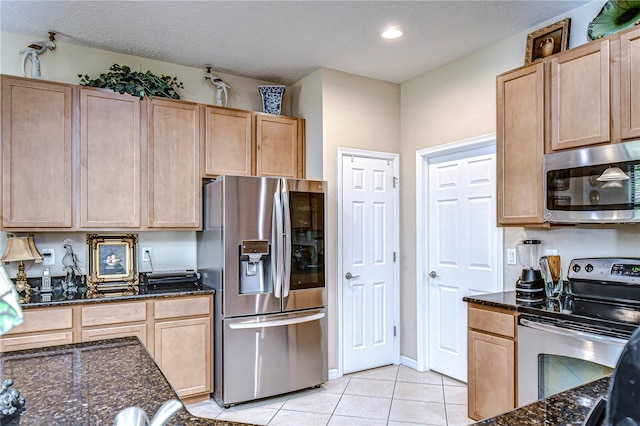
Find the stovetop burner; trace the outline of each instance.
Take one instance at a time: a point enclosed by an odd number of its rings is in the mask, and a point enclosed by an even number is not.
[[[603,335],[628,339],[640,324],[640,258],[590,258],[588,259],[574,259],[569,268],[569,281],[565,287],[569,289],[569,293],[557,299],[551,299],[538,303],[524,303],[519,305],[524,316],[545,317],[538,322],[546,322],[563,328],[581,329]]]

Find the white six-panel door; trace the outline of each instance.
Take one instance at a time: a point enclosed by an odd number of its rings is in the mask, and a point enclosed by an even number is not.
[[[394,166],[391,160],[353,156],[342,156],[342,210],[342,234],[337,237],[342,241],[342,274],[341,278],[343,315],[343,372],[348,373],[395,363],[394,313],[395,294],[394,271],[395,212],[394,199]]]
[[[467,382],[467,307],[462,298],[467,295],[499,291],[501,271],[498,264],[498,241],[499,233],[496,227],[495,175],[495,155],[492,148],[485,148],[445,155],[429,159],[428,236],[429,328],[429,365],[431,369],[462,381]]]

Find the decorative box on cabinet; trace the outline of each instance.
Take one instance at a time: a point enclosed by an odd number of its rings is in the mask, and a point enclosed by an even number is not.
[[[201,131],[200,120],[200,108],[197,104],[171,100],[164,100],[156,97],[153,101],[148,101],[148,149],[147,153],[148,163],[148,228],[199,229],[201,221],[201,181],[199,168]]]
[[[7,228],[70,228],[72,223],[72,89],[69,85],[46,82],[30,79],[2,76],[2,185],[3,189],[2,206],[2,227]]]
[[[80,88],[80,228],[141,228],[141,211],[140,207],[141,195],[141,102],[139,98],[128,95],[123,95],[100,89]]]
[[[497,81],[497,222],[500,225],[539,225],[543,223],[542,163],[544,151],[544,69],[543,62],[533,66],[523,67],[498,76]]]
[[[477,420],[496,415],[516,407],[516,355],[517,331],[516,312],[474,304],[469,304],[468,309],[468,417]]]

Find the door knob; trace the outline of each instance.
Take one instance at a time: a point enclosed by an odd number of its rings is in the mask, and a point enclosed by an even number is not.
[[[355,276],[350,273],[351,272],[347,272],[345,275],[345,278],[348,279],[353,279],[361,277],[359,275],[355,275]]]
[[[432,278],[436,278],[438,276],[436,272],[435,271],[431,271],[429,274],[430,277]]]

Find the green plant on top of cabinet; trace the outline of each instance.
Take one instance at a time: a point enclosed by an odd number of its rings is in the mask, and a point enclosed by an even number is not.
[[[200,119],[201,107],[193,103],[156,98],[148,103],[148,149],[147,153],[148,163],[148,228],[199,229],[201,222],[201,182],[199,165],[201,132]]]
[[[140,228],[141,222],[140,202],[141,148],[141,102],[138,98],[128,95],[122,95],[99,89],[80,88],[80,228]]]
[[[37,80],[2,76],[2,178],[3,196],[2,227],[7,228],[72,228],[72,89],[69,85],[46,82]]]

